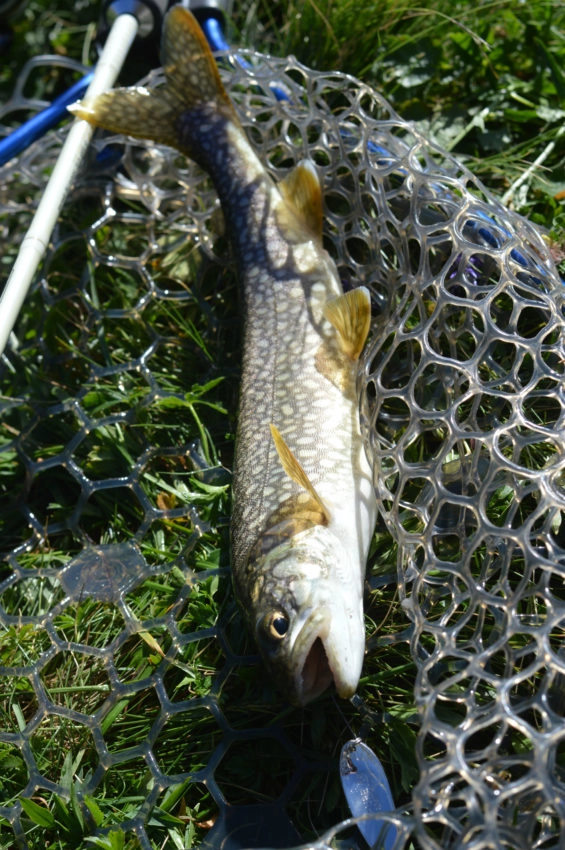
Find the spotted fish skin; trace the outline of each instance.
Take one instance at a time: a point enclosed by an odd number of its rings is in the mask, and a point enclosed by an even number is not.
[[[188,11],[176,6],[168,14],[164,29],[163,58],[167,84],[154,91],[120,89],[72,109],[78,116],[107,129],[170,144],[192,158],[209,173],[217,189],[242,284],[244,341],[241,389],[233,489],[232,558],[235,589],[266,662],[292,702],[303,704],[319,695],[332,681],[342,697],[350,697],[357,688],[364,654],[363,588],[366,558],[377,513],[371,475],[360,435],[356,386],[357,360],[370,324],[370,301],[366,289],[344,295],[335,265],[323,247],[321,190],[315,167],[305,161],[281,184],[275,185],[249,143],[220,80],[216,65],[198,26]]]

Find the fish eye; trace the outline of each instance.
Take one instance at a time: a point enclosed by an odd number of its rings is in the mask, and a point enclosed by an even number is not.
[[[288,616],[283,611],[273,611],[265,616],[263,623],[263,627],[267,635],[271,638],[278,641],[282,640],[287,633],[290,624]]]

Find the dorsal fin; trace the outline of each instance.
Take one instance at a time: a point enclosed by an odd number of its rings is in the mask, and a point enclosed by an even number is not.
[[[333,326],[337,330],[341,349],[353,360],[358,360],[368,335],[371,323],[371,304],[370,293],[366,287],[360,286],[327,302],[324,308],[324,316]]]
[[[309,493],[322,512],[326,525],[330,520],[330,516],[328,511],[322,500],[317,493],[300,463],[294,455],[275,425],[271,423],[270,428],[274,444],[283,468],[287,475]]]
[[[323,216],[323,210],[322,191],[317,171],[313,163],[307,159],[297,165],[279,184],[279,189],[285,201],[293,207],[308,228],[317,239],[322,240]]]

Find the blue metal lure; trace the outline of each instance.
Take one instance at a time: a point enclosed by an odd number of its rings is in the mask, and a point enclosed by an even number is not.
[[[357,826],[368,844],[374,850],[393,850],[397,834],[396,828],[379,817],[379,813],[392,811],[395,807],[387,777],[380,761],[373,751],[358,738],[349,741],[343,746],[340,757],[340,772],[342,787],[353,817],[368,815],[374,816],[358,822]]]

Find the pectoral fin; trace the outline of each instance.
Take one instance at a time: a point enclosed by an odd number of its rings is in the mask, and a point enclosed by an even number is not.
[[[281,463],[284,470],[289,477],[307,491],[321,511],[324,520],[323,524],[329,523],[330,517],[326,507],[314,488],[302,466],[290,449],[275,425],[270,424],[271,435]]]
[[[285,200],[292,207],[315,237],[321,241],[323,225],[323,206],[321,185],[315,167],[311,161],[303,160],[279,183],[279,189]]]
[[[361,286],[331,300],[324,306],[324,316],[331,323],[338,333],[341,350],[353,360],[359,358],[370,329],[371,319],[371,301],[369,292],[366,287]]]

